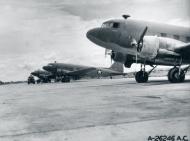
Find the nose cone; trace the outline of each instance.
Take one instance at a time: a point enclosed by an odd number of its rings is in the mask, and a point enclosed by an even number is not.
[[[50,67],[48,66],[43,66],[43,69],[47,71],[51,70],[50,69]]]
[[[35,76],[37,75],[37,72],[35,71],[30,73]]]
[[[86,34],[87,38],[92,41],[93,41],[94,38],[98,38],[98,35],[100,28],[96,28],[89,30]]]
[[[117,43],[119,40],[121,34],[120,33],[118,30],[114,30],[111,28],[106,28],[100,27],[102,28],[96,28],[89,30],[86,34],[87,38],[94,43],[100,46],[105,47],[107,46],[107,43]]]

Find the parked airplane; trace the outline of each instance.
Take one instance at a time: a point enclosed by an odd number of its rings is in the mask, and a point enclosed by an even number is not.
[[[31,72],[32,75],[38,77],[39,79],[38,78],[37,83],[41,83],[39,82],[46,83],[51,82],[51,80],[53,77],[52,73],[51,73],[47,71],[39,70],[35,70],[37,71]]]
[[[98,68],[86,66],[80,65],[71,64],[59,63],[49,63],[48,65],[43,67],[43,69],[52,73],[57,80],[59,80],[59,79],[63,82],[70,82],[70,80],[71,78],[75,80],[79,79],[82,77],[96,77],[100,78],[101,77],[105,77],[110,76],[110,78],[115,75],[125,75],[123,72],[123,64],[119,63],[115,63],[109,68]]]
[[[87,38],[96,44],[107,49],[112,50],[111,57],[114,60],[123,63],[126,67],[130,68],[133,63],[141,63],[141,70],[135,74],[135,78],[138,83],[147,82],[149,75],[156,67],[158,65],[174,66],[168,73],[168,80],[173,83],[179,82],[183,82],[185,78],[185,74],[190,66],[190,28],[176,26],[158,23],[142,21],[129,18],[131,16],[123,15],[124,19],[116,19],[107,21],[103,23],[101,27],[96,28],[92,29],[87,32]],[[153,68],[150,72],[146,72],[145,65],[149,65],[153,67]],[[189,65],[184,68],[180,67],[183,65]]]

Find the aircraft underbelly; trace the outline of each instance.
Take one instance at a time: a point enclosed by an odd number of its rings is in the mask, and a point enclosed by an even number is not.
[[[132,48],[126,48],[116,44],[112,43],[108,43],[107,42],[106,47],[112,50],[117,52],[121,52],[125,54],[136,55],[136,50]]]

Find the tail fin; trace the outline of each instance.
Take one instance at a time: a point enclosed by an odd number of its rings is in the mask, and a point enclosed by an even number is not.
[[[122,63],[116,62],[114,62],[110,67],[109,69],[123,73],[124,72],[124,68]]]

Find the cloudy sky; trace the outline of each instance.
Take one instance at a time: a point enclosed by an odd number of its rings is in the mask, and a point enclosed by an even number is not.
[[[104,56],[104,49],[98,47],[89,41],[86,37],[86,32],[91,28],[100,26],[103,21],[113,18],[120,18],[122,14],[129,14],[134,18],[156,21],[185,26],[190,26],[190,0],[111,0],[104,0],[102,1],[90,0],[25,0],[0,0],[0,80],[4,81],[19,80],[25,80],[31,71],[35,70],[48,63],[57,60],[57,62],[62,62],[95,66],[110,66],[110,60]]]

